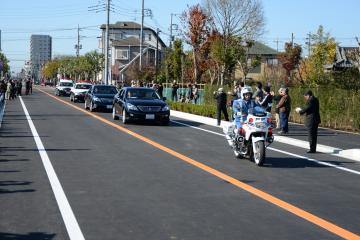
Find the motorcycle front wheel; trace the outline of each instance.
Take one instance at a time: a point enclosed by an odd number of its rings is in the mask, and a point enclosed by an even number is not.
[[[264,164],[265,160],[265,145],[264,141],[259,141],[253,144],[255,144],[255,152],[253,149],[251,152],[251,158],[255,163],[256,165],[261,166]]]

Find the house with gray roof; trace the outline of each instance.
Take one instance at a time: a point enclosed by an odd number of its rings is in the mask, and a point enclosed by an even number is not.
[[[139,64],[140,48],[140,39],[141,25],[134,22],[117,22],[114,24],[110,24],[109,26],[110,54],[111,72],[112,79],[117,80],[129,80],[127,77],[126,72],[131,64]],[[146,26],[143,27],[143,55],[142,57],[144,66],[155,66],[155,61],[157,55],[160,63],[165,51],[166,45],[153,29]],[[100,28],[102,31],[102,35],[99,44],[99,46],[104,54],[105,47],[105,34],[106,26],[104,23]]]
[[[260,80],[265,71],[266,67],[278,65],[279,64],[278,57],[279,52],[262,43],[255,41],[254,44],[249,50],[248,55],[249,53],[249,58],[253,58],[260,57],[261,63],[260,65],[250,70],[249,74],[247,76],[248,79],[255,80]],[[235,71],[235,79],[241,79],[243,78],[243,74],[240,68],[238,67]]]

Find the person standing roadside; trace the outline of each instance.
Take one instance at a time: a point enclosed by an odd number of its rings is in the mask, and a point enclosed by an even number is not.
[[[162,83],[159,83],[157,91],[161,99],[163,99],[163,87]]]
[[[178,97],[177,92],[179,87],[176,81],[177,80],[174,80],[171,89],[172,87],[171,94],[172,101],[176,102],[178,101]]]
[[[279,130],[280,128],[280,112],[278,107],[277,106],[279,102],[282,97],[281,93],[285,90],[282,88],[281,87],[278,91],[278,96],[277,94],[276,96],[274,92],[271,92],[272,97],[273,95],[273,100],[275,103],[275,117],[276,127],[275,129]]]
[[[197,104],[197,100],[199,99],[199,92],[197,84],[194,84],[192,90],[192,94],[193,98],[192,101],[193,99],[193,104]]]
[[[30,90],[30,79],[27,79],[25,84],[25,88],[26,88],[25,94],[28,95]]]
[[[190,82],[187,86],[185,97],[185,101],[186,103],[190,103],[191,102],[193,98],[192,91],[192,85]]]
[[[301,115],[305,115],[305,126],[308,130],[308,139],[310,146],[310,150],[306,153],[316,153],[317,140],[318,130],[318,126],[321,122],[320,113],[320,108],[318,99],[314,96],[311,90],[307,90],[304,95],[304,97],[306,101],[306,106],[302,108],[296,108],[296,112],[300,114]]]
[[[262,87],[262,83],[261,82],[257,82],[256,90],[253,96],[253,98],[256,98],[254,99],[258,98],[258,101],[262,102],[261,101],[263,100],[264,94]]]
[[[19,80],[17,86],[17,95],[20,96],[21,96],[22,92],[22,80]]]
[[[288,94],[289,89],[287,88],[286,88],[282,90],[281,95],[282,96],[278,104],[277,103],[277,108],[279,108],[280,123],[281,131],[280,130],[279,134],[287,134],[289,130],[288,127],[288,119],[290,114],[291,108],[291,100],[289,95]]]
[[[270,87],[268,86],[267,85],[264,89],[265,94],[263,99],[260,103],[260,104],[266,111],[271,113],[272,104],[272,100],[273,98],[271,94],[270,93]]]
[[[31,95],[32,93],[33,80],[31,78],[30,82],[30,86],[29,89]]]
[[[7,85],[5,96],[6,101],[7,100],[11,100],[10,96],[11,97],[12,86],[10,80],[8,80]]]
[[[216,90],[214,93],[214,96],[217,102],[217,125],[220,126],[221,122],[221,112],[223,112],[225,120],[228,121],[229,121],[227,110],[227,96],[223,89],[224,88],[219,88],[217,92]]]

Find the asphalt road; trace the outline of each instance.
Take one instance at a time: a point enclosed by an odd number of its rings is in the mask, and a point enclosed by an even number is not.
[[[247,160],[235,159],[219,129],[175,118],[174,121],[200,128],[196,129],[174,122],[167,126],[137,123],[126,125],[112,119],[109,112],[96,112],[96,117],[73,107],[84,108],[82,103],[71,104],[65,97],[54,98],[36,89],[33,94],[22,98],[43,144],[74,215],[85,239],[195,239],[340,239],[347,236],[356,239],[360,234],[360,175],[300,158],[296,155],[308,157],[301,148],[275,143],[272,150],[267,150],[267,161],[264,167],[258,167]],[[8,102],[0,135],[0,239],[70,239],[66,216],[61,212],[50,183],[19,99]],[[324,154],[314,154],[310,158],[360,172],[360,163]],[[51,87],[40,89],[53,95]]]

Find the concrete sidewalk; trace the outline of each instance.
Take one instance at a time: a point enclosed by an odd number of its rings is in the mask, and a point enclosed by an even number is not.
[[[352,160],[356,161],[360,161],[360,148],[354,148],[348,149],[340,148],[328,145],[318,144],[317,147],[317,151],[335,156]],[[205,117],[197,115],[182,112],[173,110],[171,110],[171,116],[172,116],[200,123],[215,127],[222,128],[230,122],[222,121],[220,126],[217,126],[217,120],[213,118]],[[306,149],[309,149],[309,143],[306,141],[292,137],[285,136],[281,136],[274,134],[276,143],[278,142]],[[355,137],[360,139],[360,135],[355,135]],[[345,141],[349,139],[347,138],[342,140]],[[346,134],[351,134],[350,132]],[[352,146],[357,146],[356,144]]]

